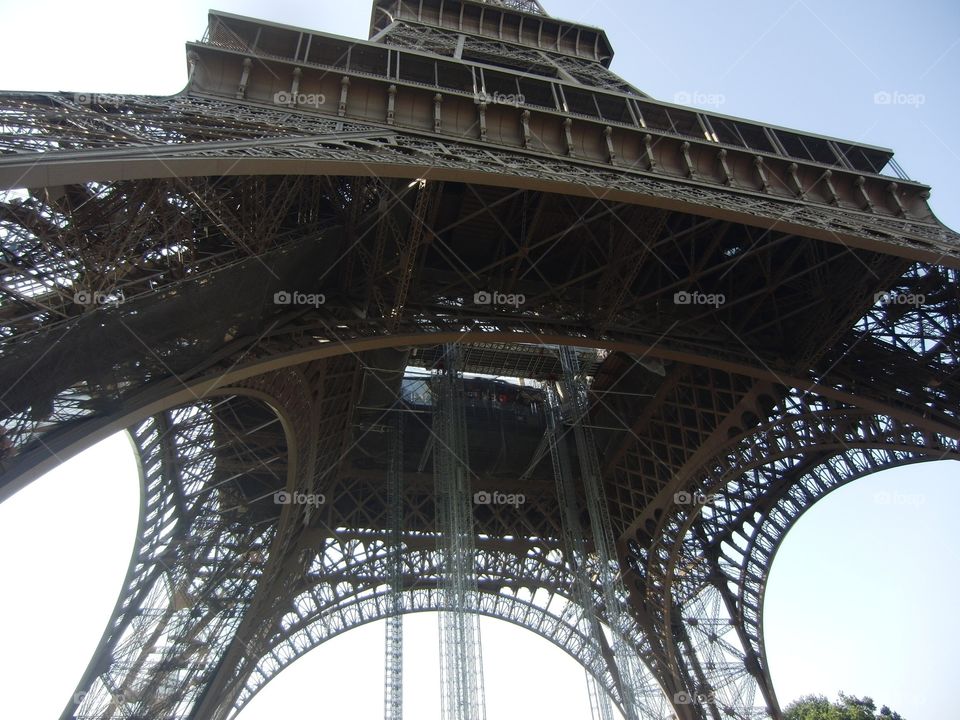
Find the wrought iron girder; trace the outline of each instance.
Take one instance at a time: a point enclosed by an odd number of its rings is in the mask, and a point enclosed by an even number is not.
[[[203,113],[195,140],[179,128],[175,138],[158,136],[147,153],[141,148],[116,149],[115,132],[105,133],[99,150],[95,144],[76,158],[52,144],[45,152],[23,152],[0,159],[0,177],[8,186],[64,184],[115,179],[116,162],[123,161],[124,177],[164,177],[212,174],[202,168],[216,158],[229,160],[231,173],[248,174],[258,158],[274,172],[323,174],[321,162],[351,164],[359,173],[418,178],[426,166],[434,179],[463,180],[466,172],[491,173],[491,180],[508,172],[514,185],[554,180],[567,184],[570,192],[618,199],[632,195],[639,201],[673,209],[680,207],[699,208],[699,212],[846,243],[854,247],[886,246],[890,251],[952,262],[958,256],[956,236],[927,217],[911,220],[825,206],[742,190],[738,192],[678,174],[651,173],[627,165],[614,171],[604,167],[607,163],[497,147],[457,139],[441,140],[406,127],[401,135],[387,125],[337,121],[307,112],[285,112],[256,105],[189,96],[170,98],[124,97],[123,112],[114,112],[115,122],[152,121],[151,113],[166,113],[168,126]],[[42,137],[58,104],[65,119],[78,110],[66,97],[5,94],[0,95],[0,113],[6,100],[10,121],[24,124],[6,140],[13,152],[23,137]],[[208,139],[206,123],[219,116],[226,127],[234,126],[239,141],[225,142]],[[112,109],[92,105],[79,111],[95,114]],[[308,170],[305,160],[317,164]],[[25,155],[39,155],[25,162]]]

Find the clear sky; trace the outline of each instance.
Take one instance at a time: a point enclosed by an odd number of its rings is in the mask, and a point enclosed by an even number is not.
[[[960,158],[958,78],[960,74],[960,5],[955,2],[837,2],[833,0],[647,3],[630,0],[544,0],[549,13],[606,28],[617,54],[612,69],[655,98],[690,102],[710,110],[893,148],[910,177],[933,185],[932,206],[944,223],[960,229],[959,182],[954,165]],[[834,493],[800,520],[777,557],[768,587],[765,626],[771,670],[782,704],[808,692],[869,694],[913,720],[957,717],[954,685],[960,676],[957,561],[960,535],[954,515],[959,465],[941,463],[904,468],[863,480]],[[137,489],[128,443],[119,435],[51,473],[0,507],[0,716],[18,719],[57,717],[83,670],[110,614],[129,559],[136,519]],[[202,37],[208,5],[194,2],[0,2],[4,41],[0,46],[0,89],[91,91],[152,94],[175,94],[185,83],[184,41]],[[382,624],[374,624],[339,637],[284,672],[251,703],[241,720],[278,717],[285,710],[320,717],[382,718]],[[562,720],[588,717],[583,671],[562,652],[532,634],[493,620],[483,624],[489,719],[540,716]],[[369,2],[219,0],[217,9],[364,38],[369,18]],[[407,618],[407,716],[438,718],[436,617]],[[878,105],[877,92],[905,101]]]

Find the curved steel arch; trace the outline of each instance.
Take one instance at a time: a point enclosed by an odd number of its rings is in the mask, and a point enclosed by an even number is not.
[[[765,654],[762,633],[762,597],[773,557],[784,537],[802,513],[831,490],[866,474],[908,463],[945,458],[960,459],[960,431],[950,435],[929,433],[893,418],[851,408],[837,408],[796,397],[789,414],[736,437],[683,486],[689,494],[702,493],[703,505],[674,502],[661,519],[655,541],[648,550],[631,542],[632,568],[646,580],[646,591],[660,602],[648,606],[658,618],[654,625],[671,676],[681,679],[686,693],[697,700],[704,717],[719,717],[727,710],[745,717],[779,717],[779,710]],[[752,704],[757,691],[764,695],[765,710]],[[678,632],[682,635],[679,643],[666,642]]]
[[[230,635],[235,629],[235,618],[211,601],[199,614],[188,608],[188,598],[211,598],[227,587],[238,588],[236,578],[244,578],[244,589],[235,600],[249,603],[262,576],[253,556],[269,547],[277,534],[274,525],[239,525],[229,518],[222,502],[207,484],[214,471],[211,447],[215,444],[225,453],[233,444],[240,457],[254,455],[240,434],[243,428],[217,415],[217,406],[237,400],[248,403],[280,424],[282,410],[263,401],[262,393],[235,388],[232,392],[215,393],[202,401],[154,415],[129,430],[137,450],[138,478],[141,490],[137,537],[124,584],[104,634],[62,717],[113,717],[134,706],[145,712],[157,712],[164,703],[188,701],[197,692],[188,679],[203,667],[189,667],[182,662],[183,645],[194,643],[202,636],[210,641]],[[277,435],[283,442],[274,458],[290,459],[288,469],[274,478],[284,487],[296,473],[296,448],[292,441],[288,456],[285,427]],[[178,672],[185,676],[180,683],[161,682]]]
[[[298,342],[277,355],[270,352],[276,348],[267,348],[246,364],[225,363],[225,370],[212,369],[199,376],[186,375],[166,379],[124,402],[120,408],[107,415],[95,414],[92,408],[73,420],[57,437],[47,439],[16,458],[3,475],[5,482],[0,488],[0,498],[4,499],[54,467],[64,458],[68,458],[111,434],[143,420],[151,415],[248,381],[260,374],[295,367],[312,361],[342,356],[354,356],[365,351],[398,346],[425,346],[454,341],[462,343],[521,342],[589,347],[708,367],[766,381],[785,381],[796,387],[805,387],[822,396],[882,412],[886,409],[884,403],[856,396],[850,391],[832,387],[732,359],[691,355],[686,351],[666,349],[635,339],[593,339],[578,335],[524,329],[522,322],[517,328],[500,320],[503,330],[449,331],[445,329],[343,338],[334,342],[315,344],[304,347]],[[949,429],[936,419],[926,418],[912,411],[898,409],[898,415],[909,418],[919,426],[944,431]],[[239,354],[247,354],[251,350],[244,348]]]
[[[103,638],[63,718],[117,718],[136,713],[168,717],[226,717],[235,715],[261,686],[300,653],[357,624],[385,615],[387,560],[383,537],[343,539],[328,528],[295,533],[303,518],[289,506],[256,522],[256,507],[241,521],[215,492],[229,483],[218,464],[230,455],[233,434],[246,475],[289,456],[295,458],[283,473],[272,473],[275,488],[301,489],[317,459],[305,455],[306,437],[317,431],[318,406],[307,404],[304,382],[307,369],[258,376],[245,385],[235,385],[193,403],[152,416],[131,431],[138,450],[143,500],[137,541],[127,580]],[[619,701],[606,650],[577,629],[579,611],[568,596],[573,579],[554,540],[541,530],[541,540],[522,541],[523,552],[478,549],[476,565],[480,583],[480,613],[518,624],[548,639],[577,660]],[[409,611],[444,609],[436,584],[440,569],[432,535],[425,544],[420,536],[420,550],[412,547],[403,555]],[[651,716],[662,717],[667,703],[663,690],[644,667]],[[255,653],[262,640],[263,617],[285,624],[262,654]],[[651,653],[643,631],[635,623],[628,642],[643,659]],[[309,602],[313,612],[291,622],[291,612]],[[209,696],[236,698],[205,705]],[[310,553],[319,537],[324,551]]]
[[[803,514],[832,492],[845,485],[886,470],[918,463],[937,462],[947,459],[960,461],[960,448],[954,449],[947,458],[939,451],[917,448],[911,451],[901,449],[892,451],[882,448],[852,448],[849,452],[839,454],[806,474],[782,496],[755,526],[740,578],[739,604],[744,627],[752,647],[761,658],[766,680],[775,693],[775,687],[770,676],[763,631],[764,604],[767,581],[777,553],[790,531]],[[874,454],[886,454],[889,460],[866,468],[859,463],[852,463],[851,455],[861,453],[863,461],[874,462],[878,459]],[[839,473],[832,461],[841,462],[846,475]],[[795,494],[802,494],[809,504],[801,505]]]
[[[217,717],[234,718],[253,697],[285,668],[325,642],[352,629],[390,616],[389,591],[380,588],[362,597],[358,594],[345,598],[334,607],[313,614],[287,630],[290,634],[274,645],[257,662],[234,705]],[[478,614],[505,621],[531,631],[550,642],[577,662],[600,683],[612,700],[620,707],[620,700],[616,684],[603,653],[594,640],[578,630],[573,612],[554,613],[534,603],[506,594],[480,590],[480,606],[475,610]],[[442,593],[434,587],[404,590],[401,594],[405,614],[446,610]],[[651,707],[665,708],[667,701],[663,692],[644,666],[646,687],[650,694],[642,700]],[[641,656],[646,652],[643,637],[639,633],[629,641]],[[572,600],[558,591],[553,592],[561,597],[572,607]]]

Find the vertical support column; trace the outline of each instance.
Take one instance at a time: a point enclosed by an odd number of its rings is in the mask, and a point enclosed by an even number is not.
[[[187,88],[188,90],[192,88],[198,63],[200,59],[199,54],[192,50],[187,53],[188,69],[188,75]]]
[[[613,531],[602,483],[596,449],[590,430],[583,424],[588,408],[587,385],[580,373],[578,359],[573,348],[562,346],[559,351],[563,373],[561,383],[567,421],[571,426],[575,441],[597,562],[598,579],[602,587],[603,602],[612,637],[615,675],[618,679],[626,720],[661,717],[655,707],[646,708],[648,700],[654,706],[661,700],[659,691],[649,686],[643,677],[639,658],[625,641],[630,620],[626,607],[626,594],[616,560]]]
[[[302,74],[302,68],[298,67],[294,67],[292,74],[292,81],[290,93],[290,100],[287,105],[292,108],[297,106],[297,99],[299,95],[299,85]]]
[[[338,106],[338,117],[344,117],[345,115],[350,84],[350,77],[345,75],[341,80],[341,91]]]
[[[568,558],[574,580],[573,596],[578,608],[577,628],[603,648],[604,642],[588,575],[586,545],[579,519],[579,511],[574,479],[564,434],[561,430],[561,416],[559,399],[553,387],[548,387],[547,433],[559,503],[564,552]],[[613,720],[610,698],[594,677],[585,667],[585,672],[592,720]]]
[[[387,116],[386,120],[388,125],[394,125],[395,121],[395,109],[397,89],[397,85],[390,85],[388,89],[388,101]]]
[[[433,417],[433,428],[435,439],[434,466],[438,534],[437,538],[444,606],[448,609],[440,613],[440,646],[442,717],[446,720],[485,720],[485,711],[479,619],[475,609],[479,606],[475,563],[474,538],[463,386],[457,345],[444,345],[443,365],[434,378],[436,404]]]
[[[390,579],[389,614],[386,623],[385,644],[384,720],[403,720],[403,653],[402,586],[402,562],[403,474],[403,412],[398,412],[390,433],[388,444],[388,529],[389,533],[388,556]]]
[[[443,97],[440,93],[436,93],[434,97],[434,133],[441,133],[442,122],[441,105],[442,107]]]
[[[236,95],[236,99],[244,99],[252,65],[252,59],[248,57],[243,59],[242,68],[243,68],[240,81]]]

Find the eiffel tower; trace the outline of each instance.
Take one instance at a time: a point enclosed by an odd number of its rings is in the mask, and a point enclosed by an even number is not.
[[[368,41],[211,11],[203,40],[187,43],[187,86],[173,97],[0,92],[0,322],[0,500],[107,435],[126,429],[137,447],[143,493],[135,554],[110,621],[61,718],[227,720],[290,663],[325,641],[364,623],[386,619],[385,717],[402,717],[402,615],[439,610],[444,718],[484,718],[479,614],[511,621],[545,637],[583,665],[594,718],[709,720],[782,717],[766,658],[762,626],[764,592],[773,556],[798,517],[831,490],[887,467],[960,456],[960,237],[932,215],[928,187],[906,177],[888,150],[655,101],[609,70],[613,51],[603,30],[554,18],[535,0],[374,0]]]

